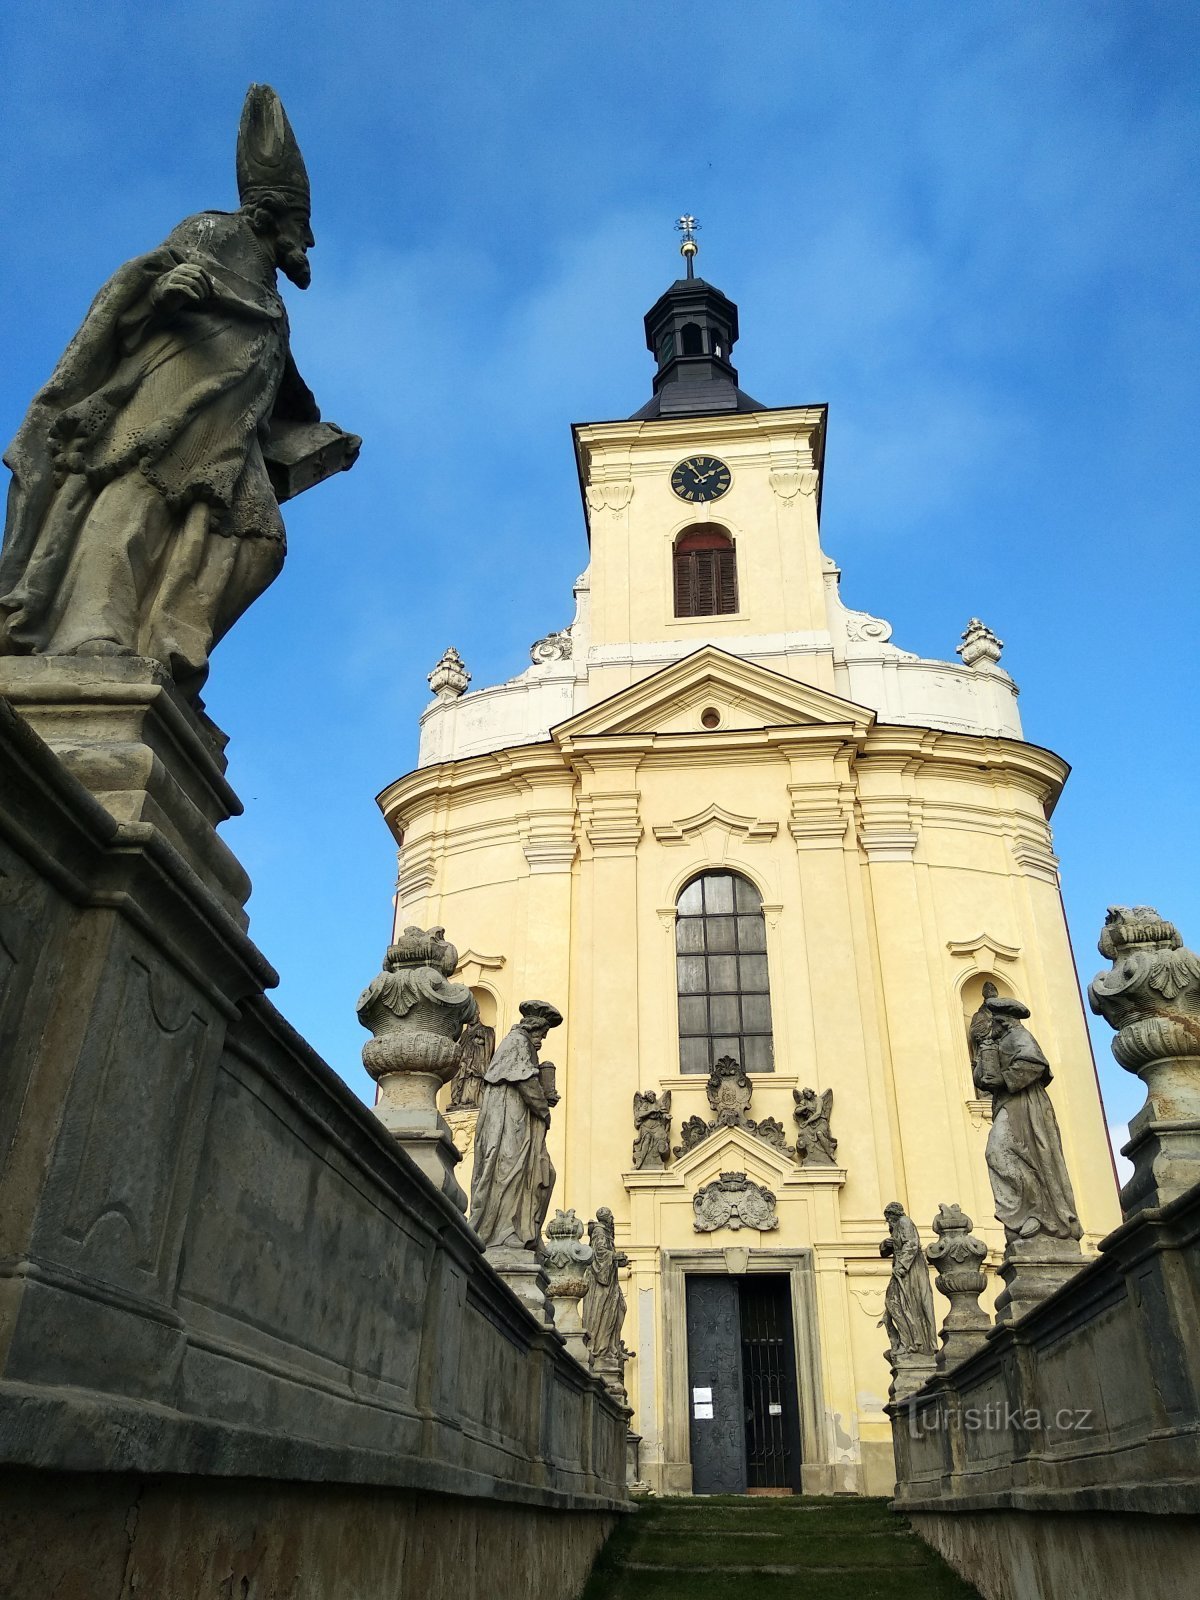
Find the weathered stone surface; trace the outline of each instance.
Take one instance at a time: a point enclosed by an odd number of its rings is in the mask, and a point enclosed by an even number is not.
[[[880,1255],[891,1260],[891,1274],[885,1294],[884,1315],[881,1325],[886,1329],[889,1339],[888,1356],[895,1370],[897,1355],[929,1357],[931,1366],[937,1348],[932,1299],[926,1258],[921,1246],[918,1230],[898,1202],[890,1202],[884,1211],[890,1233],[879,1245]]]
[[[552,1106],[558,1103],[553,1064],[540,1062],[539,1053],[549,1031],[562,1023],[562,1014],[549,1002],[530,1000],[520,1003],[521,1018],[499,1046],[485,1072],[480,1112],[477,1125],[471,1196],[470,1222],[489,1250],[541,1252],[542,1232],[556,1175],[545,1144]]]
[[[736,1231],[745,1226],[761,1231],[777,1228],[776,1195],[748,1178],[744,1171],[721,1172],[717,1180],[701,1187],[693,1197],[694,1229],[698,1232],[711,1232],[726,1228]]]
[[[987,1246],[972,1234],[972,1219],[957,1206],[941,1204],[931,1225],[938,1238],[926,1251],[927,1259],[936,1269],[935,1285],[949,1299],[951,1308],[941,1327],[941,1350],[936,1358],[939,1369],[963,1359],[981,1347],[992,1325],[988,1315],[978,1303],[987,1284],[982,1266],[987,1254]]]
[[[360,996],[356,1008],[359,1020],[374,1036],[363,1048],[363,1065],[381,1088],[375,1113],[431,1180],[464,1212],[468,1201],[452,1170],[462,1157],[436,1104],[437,1090],[460,1069],[459,1040],[464,1028],[478,1020],[476,1003],[469,987],[449,981],[458,963],[458,950],[443,938],[444,929],[408,927],[385,955],[384,968]]]
[[[1194,1336],[1200,1299],[1200,1185],[1162,1208],[1141,1211],[1101,1242],[1101,1255],[1019,1317],[996,1328],[974,1353],[940,1373],[901,1404],[890,1406],[899,1508],[984,1596],[1008,1600],[1051,1600],[1092,1587],[1109,1594],[1167,1599],[1187,1590],[1200,1555],[1200,1349]]]
[[[610,1208],[600,1207],[596,1219],[588,1224],[588,1235],[593,1254],[587,1270],[587,1283],[582,1305],[582,1317],[592,1369],[602,1378],[610,1392],[624,1406],[627,1399],[623,1381],[625,1356],[622,1334],[627,1305],[620,1283],[619,1270],[628,1265],[628,1256],[615,1247],[614,1219]]]
[[[793,1116],[797,1124],[796,1157],[801,1165],[836,1165],[837,1140],[831,1134],[830,1123],[833,1107],[833,1089],[826,1089],[820,1096],[811,1088],[793,1090],[794,1108]]]
[[[328,1485],[361,1484],[475,1498],[502,1495],[509,1504],[604,1512],[624,1505],[625,1414],[491,1271],[467,1222],[329,1067],[290,1028],[261,994],[273,975],[233,915],[207,888],[157,826],[116,820],[2,701],[0,705],[0,1255],[9,1265],[0,1283],[0,1460],[15,1470],[181,1477],[178,1494],[202,1499],[213,1479],[241,1476]],[[177,782],[189,781],[183,747],[163,754]]]
[[[739,1127],[781,1150],[786,1149],[786,1133],[776,1118],[767,1118],[759,1122],[748,1116],[753,1090],[752,1084],[738,1062],[733,1057],[722,1057],[715,1064],[706,1085],[706,1093],[713,1115],[707,1124],[698,1116],[690,1117],[681,1128],[681,1144],[674,1149],[675,1157],[680,1157],[722,1127]]]
[[[994,995],[983,1002],[992,1019],[991,1034],[976,1045],[974,1074],[976,1087],[992,1096],[993,1120],[985,1151],[998,1219],[1004,1226],[1008,1239],[1026,1242],[1040,1236],[1049,1240],[1078,1241],[1082,1236],[1056,1118],[1045,1087],[1052,1081],[1051,1069],[1035,1038],[1022,1024],[1030,1010],[1018,1001]]]
[[[548,1281],[547,1296],[552,1308],[554,1328],[564,1338],[568,1351],[586,1368],[589,1364],[587,1342],[581,1314],[581,1303],[589,1284],[589,1265],[594,1257],[591,1245],[582,1242],[583,1224],[573,1209],[558,1210],[546,1226],[544,1270]]]
[[[1111,1047],[1117,1062],[1143,1080],[1148,1092],[1146,1105],[1130,1121],[1130,1139],[1123,1152],[1133,1161],[1134,1174],[1120,1194],[1125,1217],[1170,1202],[1200,1180],[1200,957],[1185,948],[1179,931],[1150,907],[1111,907],[1100,937],[1099,952],[1112,961],[1112,969],[1093,978],[1088,990],[1090,1007],[1118,1031]]]
[[[39,392],[5,458],[14,478],[0,560],[0,654],[149,657],[165,667],[186,697],[194,698],[206,679],[210,649],[276,577],[284,560],[284,529],[278,501],[355,462],[361,440],[324,422],[291,357],[287,317],[276,284],[279,269],[302,289],[309,283],[309,191],[303,162],[278,96],[264,85],[248,91],[238,138],[237,173],[242,208],[234,213],[204,212],[183,221],[159,248],[126,264],[104,285],[47,385]]]
[[[484,1074],[493,1056],[495,1048],[495,1030],[477,1019],[465,1029],[458,1046],[459,1065],[451,1084],[450,1111],[477,1110],[481,1101]]]
[[[635,1092],[633,1099],[635,1134],[632,1156],[633,1167],[637,1170],[662,1170],[670,1156],[671,1091],[665,1091],[660,1100],[656,1091],[651,1090],[644,1094]]]
[[[614,1514],[556,1511],[432,1493],[248,1479],[142,1478],[124,1475],[0,1472],[0,1546],[4,1551],[6,1600],[132,1600],[145,1595],[157,1600],[251,1600],[272,1595],[291,1600],[328,1600],[332,1597],[419,1595],[448,1600],[574,1600],[616,1519]]]

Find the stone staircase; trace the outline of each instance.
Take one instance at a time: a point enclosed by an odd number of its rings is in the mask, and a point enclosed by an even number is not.
[[[977,1591],[962,1581],[912,1532],[907,1520],[889,1511],[885,1499],[694,1497],[640,1500],[638,1513],[625,1521],[601,1553],[582,1600],[749,1600],[791,1600],[810,1591],[825,1600],[978,1600]]]

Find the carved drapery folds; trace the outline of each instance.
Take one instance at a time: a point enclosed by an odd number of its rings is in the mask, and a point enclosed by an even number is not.
[[[1079,1268],[1082,1232],[1055,1114],[1046,1089],[1053,1077],[1047,1060],[1024,1021],[1031,1013],[1020,1001],[991,994],[971,1022],[974,1085],[992,1098],[993,1117],[985,1151],[997,1219],[1004,1225],[1007,1242],[1001,1273],[1006,1285],[997,1302],[998,1317],[1006,1321],[1020,1315],[1056,1289]],[[989,1030],[984,1011],[992,1018]]]
[[[1111,1047],[1118,1064],[1141,1078],[1148,1091],[1147,1102],[1130,1122],[1130,1140],[1123,1150],[1134,1164],[1134,1175],[1121,1191],[1124,1216],[1169,1203],[1200,1179],[1200,956],[1185,948],[1179,930],[1150,907],[1110,907],[1099,941],[1099,952],[1112,962],[1112,970],[1096,975],[1088,989],[1090,1007],[1117,1031]]]
[[[621,1338],[627,1304],[619,1280],[620,1269],[628,1265],[628,1255],[616,1248],[614,1219],[610,1209],[601,1206],[587,1229],[592,1256],[587,1269],[587,1284],[582,1303],[582,1319],[591,1367],[621,1404],[628,1404],[624,1382],[624,1366],[629,1354]]]
[[[798,1129],[795,1150],[797,1161],[801,1164],[836,1166],[837,1140],[831,1135],[830,1122],[833,1106],[833,1090],[829,1088],[819,1095],[812,1088],[792,1091],[795,1104],[793,1115]]]
[[[936,1337],[932,1295],[926,1258],[916,1227],[897,1201],[885,1206],[884,1215],[890,1231],[879,1247],[881,1256],[891,1259],[892,1271],[885,1295],[882,1325],[888,1334],[889,1347],[886,1353],[893,1374],[890,1397],[898,1400],[919,1387],[936,1369]]]
[[[987,1246],[972,1234],[973,1221],[957,1204],[947,1205],[942,1203],[932,1223],[937,1239],[926,1251],[927,1258],[936,1268],[935,1286],[950,1302],[950,1310],[941,1326],[942,1349],[937,1358],[938,1368],[957,1363],[981,1347],[991,1326],[989,1315],[978,1303],[987,1284],[983,1266],[987,1252]]]
[[[706,1085],[706,1093],[713,1115],[712,1120],[706,1122],[698,1116],[691,1116],[681,1127],[681,1144],[673,1151],[678,1158],[693,1148],[724,1126],[741,1128],[781,1151],[787,1148],[786,1132],[778,1119],[770,1117],[757,1122],[747,1115],[753,1092],[752,1084],[737,1061],[731,1057],[722,1057],[715,1064]]]
[[[267,85],[251,85],[243,108],[236,163],[241,208],[235,212],[206,211],[182,220],[161,246],[124,264],[101,289],[47,384],[37,394],[5,458],[14,475],[0,560],[0,655],[149,658],[160,663],[193,702],[207,677],[211,649],[279,574],[286,550],[280,503],[355,463],[361,440],[322,419],[314,398],[295,367],[277,275],[281,271],[303,290],[310,281],[309,185],[300,151],[278,95]]]
[[[671,1091],[665,1091],[660,1100],[657,1093],[652,1090],[643,1094],[634,1092],[633,1109],[635,1132],[632,1156],[633,1167],[637,1170],[661,1170],[670,1156]]]
[[[694,1229],[698,1232],[712,1232],[725,1228],[737,1231],[744,1226],[766,1232],[779,1226],[775,1194],[750,1180],[744,1171],[721,1172],[718,1179],[700,1188],[693,1197]]]

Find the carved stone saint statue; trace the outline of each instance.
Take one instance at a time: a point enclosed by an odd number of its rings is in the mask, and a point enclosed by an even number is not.
[[[880,1243],[880,1254],[892,1261],[892,1272],[885,1294],[884,1315],[881,1324],[889,1335],[889,1355],[934,1355],[936,1345],[933,1299],[926,1260],[917,1229],[897,1201],[885,1206],[884,1214],[890,1235]]]
[[[450,1110],[464,1110],[477,1108],[481,1101],[484,1073],[493,1056],[495,1047],[495,1029],[477,1020],[465,1030],[459,1044],[459,1067],[451,1083],[450,1098]]]
[[[1082,1233],[1054,1110],[1045,1088],[1053,1079],[1048,1062],[1032,1034],[1021,1024],[1031,1013],[1020,1001],[993,995],[984,1002],[992,1017],[991,1038],[979,1041],[973,1075],[976,1087],[992,1096],[993,1120],[985,1152],[998,1220],[1004,1224],[1007,1239],[1027,1241],[1041,1234],[1057,1240],[1080,1240]]]
[[[660,1101],[656,1092],[652,1090],[642,1094],[635,1092],[633,1099],[635,1134],[632,1156],[634,1169],[662,1169],[670,1155],[670,1132],[672,1093],[668,1090],[664,1092]]]
[[[158,248],[127,263],[103,286],[46,386],[38,393],[5,458],[13,474],[0,562],[0,654],[116,655],[149,657],[163,664],[186,695],[195,696],[206,678],[210,649],[275,578],[284,560],[285,535],[278,502],[353,464],[361,441],[326,423],[291,358],[287,315],[276,284],[280,269],[301,289],[310,283],[309,181],[279,96],[267,86],[253,85],[247,95],[238,136],[237,173],[241,210],[202,212],[183,221]]]
[[[986,981],[982,988],[982,1002],[972,1016],[968,1025],[968,1038],[970,1057],[973,1075],[978,1068],[981,1046],[992,1041],[993,1030],[993,1014],[986,1003],[998,995],[997,987],[992,981]]]
[[[797,1125],[796,1157],[800,1164],[821,1165],[836,1165],[837,1140],[831,1134],[830,1123],[833,1107],[833,1089],[827,1089],[820,1096],[811,1088],[792,1091],[795,1104],[794,1115]]]
[[[553,1065],[539,1061],[539,1051],[550,1029],[561,1024],[563,1015],[548,1002],[532,1000],[520,1003],[521,1019],[501,1042],[484,1073],[482,1097],[475,1138],[470,1221],[487,1248],[541,1250],[543,1227],[555,1178],[546,1143],[551,1107],[558,1103]]]
[[[619,1268],[628,1264],[628,1256],[615,1248],[613,1215],[610,1209],[602,1207],[597,1209],[596,1220],[588,1223],[588,1235],[593,1254],[588,1267],[588,1281],[582,1304],[582,1318],[592,1365],[603,1372],[606,1364],[622,1365],[621,1334],[626,1308],[626,1302],[619,1281]]]

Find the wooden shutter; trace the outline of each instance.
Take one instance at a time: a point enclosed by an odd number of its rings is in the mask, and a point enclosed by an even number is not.
[[[738,605],[735,548],[724,530],[708,527],[686,531],[677,541],[673,558],[674,600],[675,615],[681,617],[735,613]]]
[[[674,574],[674,611],[676,616],[683,617],[695,615],[694,556],[687,552],[676,551],[673,562]]]
[[[719,613],[733,613],[737,611],[737,590],[735,553],[733,548],[712,551],[716,563],[715,586],[716,603],[713,609]]]

